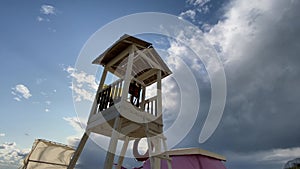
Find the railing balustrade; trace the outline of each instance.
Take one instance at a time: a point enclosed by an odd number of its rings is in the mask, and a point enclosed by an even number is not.
[[[97,113],[98,113],[109,108],[121,100],[122,93],[124,85],[124,81],[123,79],[119,79],[111,84],[106,86],[98,93],[97,102]],[[157,116],[157,105],[158,107],[157,100],[157,96],[155,96],[143,101],[142,101],[137,104],[133,104],[133,106],[134,106],[141,110],[154,116]],[[131,102],[129,98],[128,102]]]
[[[109,108],[109,107],[113,106],[116,102],[120,101],[121,95],[122,97],[123,79],[120,79],[116,81],[109,85],[104,88],[99,92],[97,100],[98,108],[98,112],[102,111]]]
[[[150,98],[146,100],[145,99],[144,111],[155,116],[157,116],[157,96],[155,96]]]

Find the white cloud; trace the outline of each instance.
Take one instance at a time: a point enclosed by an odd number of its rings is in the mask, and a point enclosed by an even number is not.
[[[50,5],[42,5],[40,9],[40,12],[43,14],[48,15],[52,15],[56,14],[56,10],[54,6]]]
[[[205,23],[201,26],[201,29],[205,32],[209,32],[212,27],[212,25]]]
[[[19,101],[21,101],[20,98],[16,97],[14,97],[14,100]]]
[[[5,133],[0,133],[0,137],[4,137],[5,135]]]
[[[189,4],[196,6],[203,6],[207,3],[211,1],[209,0],[187,0],[186,2]]]
[[[71,125],[75,130],[76,131],[79,133],[83,133],[85,131],[86,125],[86,120],[82,119],[80,119],[77,117],[64,117],[62,118],[70,124],[68,125]]]
[[[204,14],[208,13],[210,9],[208,5],[205,5],[200,7],[196,10],[199,12]]]
[[[184,12],[180,13],[179,18],[182,18],[180,19],[185,18],[183,19],[189,18],[193,20],[191,21],[195,21],[196,11],[194,10],[188,9],[190,10],[188,10]]]
[[[4,143],[0,145],[0,167],[8,166],[13,167],[19,167],[22,163],[22,162],[25,157],[29,152],[29,150],[27,149],[21,149],[17,148],[16,144],[15,142],[11,142],[9,143]]]
[[[291,147],[299,146],[299,142],[297,121],[294,117],[298,115],[299,109],[298,102],[300,94],[298,89],[299,79],[299,41],[298,37],[300,33],[299,29],[300,22],[295,18],[299,18],[299,14],[298,10],[300,5],[299,1],[264,0],[245,1],[233,0],[226,8],[225,14],[219,22],[215,25],[210,26],[209,32],[205,32],[204,37],[207,39],[218,49],[224,65],[227,77],[228,91],[227,103],[222,125],[219,130],[220,135],[216,137],[216,145],[220,144],[220,149],[224,149],[225,144],[240,145],[230,147],[231,151],[236,151],[237,156],[232,156],[232,159],[241,160],[238,156],[242,156],[247,161],[255,161],[250,159],[254,157],[256,161],[265,161],[282,164],[285,160],[292,159],[299,156],[300,149]],[[259,144],[250,145],[258,140],[256,138],[260,138]],[[246,166],[250,163],[242,162]],[[247,153],[252,150],[254,153]]]
[[[187,0],[186,3],[190,4],[188,5],[193,5],[195,9],[196,10],[200,13],[201,13],[205,14],[209,12],[210,5],[207,4],[212,0]]]
[[[82,71],[79,71],[79,72],[74,68],[70,66],[69,65],[66,69],[65,67],[65,71],[69,73],[69,76],[73,78],[73,86],[70,87],[74,93],[75,102],[76,101],[83,101],[81,100],[93,101],[94,99],[94,95],[96,91],[98,86],[96,82],[95,77],[94,75],[90,75]]]
[[[75,148],[79,142],[83,133],[85,132],[86,124],[87,124],[87,120],[83,118],[75,117],[63,117],[63,121],[64,119],[76,132],[76,134],[67,137],[67,141],[68,145],[74,146]]]
[[[49,112],[51,110],[47,108],[46,107],[45,112]]]
[[[44,18],[43,18],[39,16],[37,17],[37,21],[42,22],[40,21],[44,21]]]
[[[29,89],[24,85],[23,84],[20,84],[16,85],[13,89],[12,87],[12,91],[11,93],[16,96],[18,96],[14,98],[15,100],[20,101],[21,98],[29,99],[32,96]]]

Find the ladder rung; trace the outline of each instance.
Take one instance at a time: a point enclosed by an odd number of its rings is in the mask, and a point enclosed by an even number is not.
[[[157,155],[159,156],[154,156],[161,159],[165,159],[169,161],[172,161],[172,158],[168,157],[164,155]]]

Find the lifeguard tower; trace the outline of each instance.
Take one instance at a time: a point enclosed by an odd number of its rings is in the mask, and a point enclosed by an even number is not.
[[[110,137],[110,141],[104,166],[104,169],[112,169],[118,140],[123,140],[123,146],[117,164],[117,168],[121,168],[126,151],[130,140],[138,140],[142,138],[147,138],[148,148],[148,154],[151,164],[151,168],[160,169],[161,158],[167,160],[169,169],[171,168],[170,159],[167,153],[162,153],[167,150],[166,139],[163,134],[162,105],[162,79],[166,77],[172,73],[155,50],[151,43],[142,40],[128,35],[124,35],[103,53],[93,61],[93,64],[98,64],[104,66],[102,75],[90,114],[86,130],[70,163],[67,169],[73,169],[80,154],[88,138],[90,133],[95,133]],[[104,85],[108,72],[116,76],[119,79],[108,85]],[[150,85],[154,85],[156,90],[155,95],[149,98],[145,97]]]

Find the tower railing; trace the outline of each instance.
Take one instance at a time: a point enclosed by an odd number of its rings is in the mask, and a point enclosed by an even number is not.
[[[109,108],[120,101],[121,101],[122,94],[124,85],[124,81],[123,79],[119,79],[108,85],[105,85],[103,89],[99,92],[97,100],[97,113],[98,113],[105,110]],[[138,110],[148,113],[154,116],[157,116],[157,96],[152,97],[145,100],[144,101],[139,99],[139,103],[134,105]],[[130,97],[125,100],[130,103]]]
[[[146,100],[145,101],[144,105],[143,107],[145,112],[146,112],[153,115],[153,116],[157,116],[157,96],[154,96]]]
[[[107,85],[99,92],[97,100],[98,107],[98,111],[96,112],[99,112],[109,108],[109,107],[113,106],[113,105],[121,100],[123,85],[123,79],[119,79],[109,85]]]

